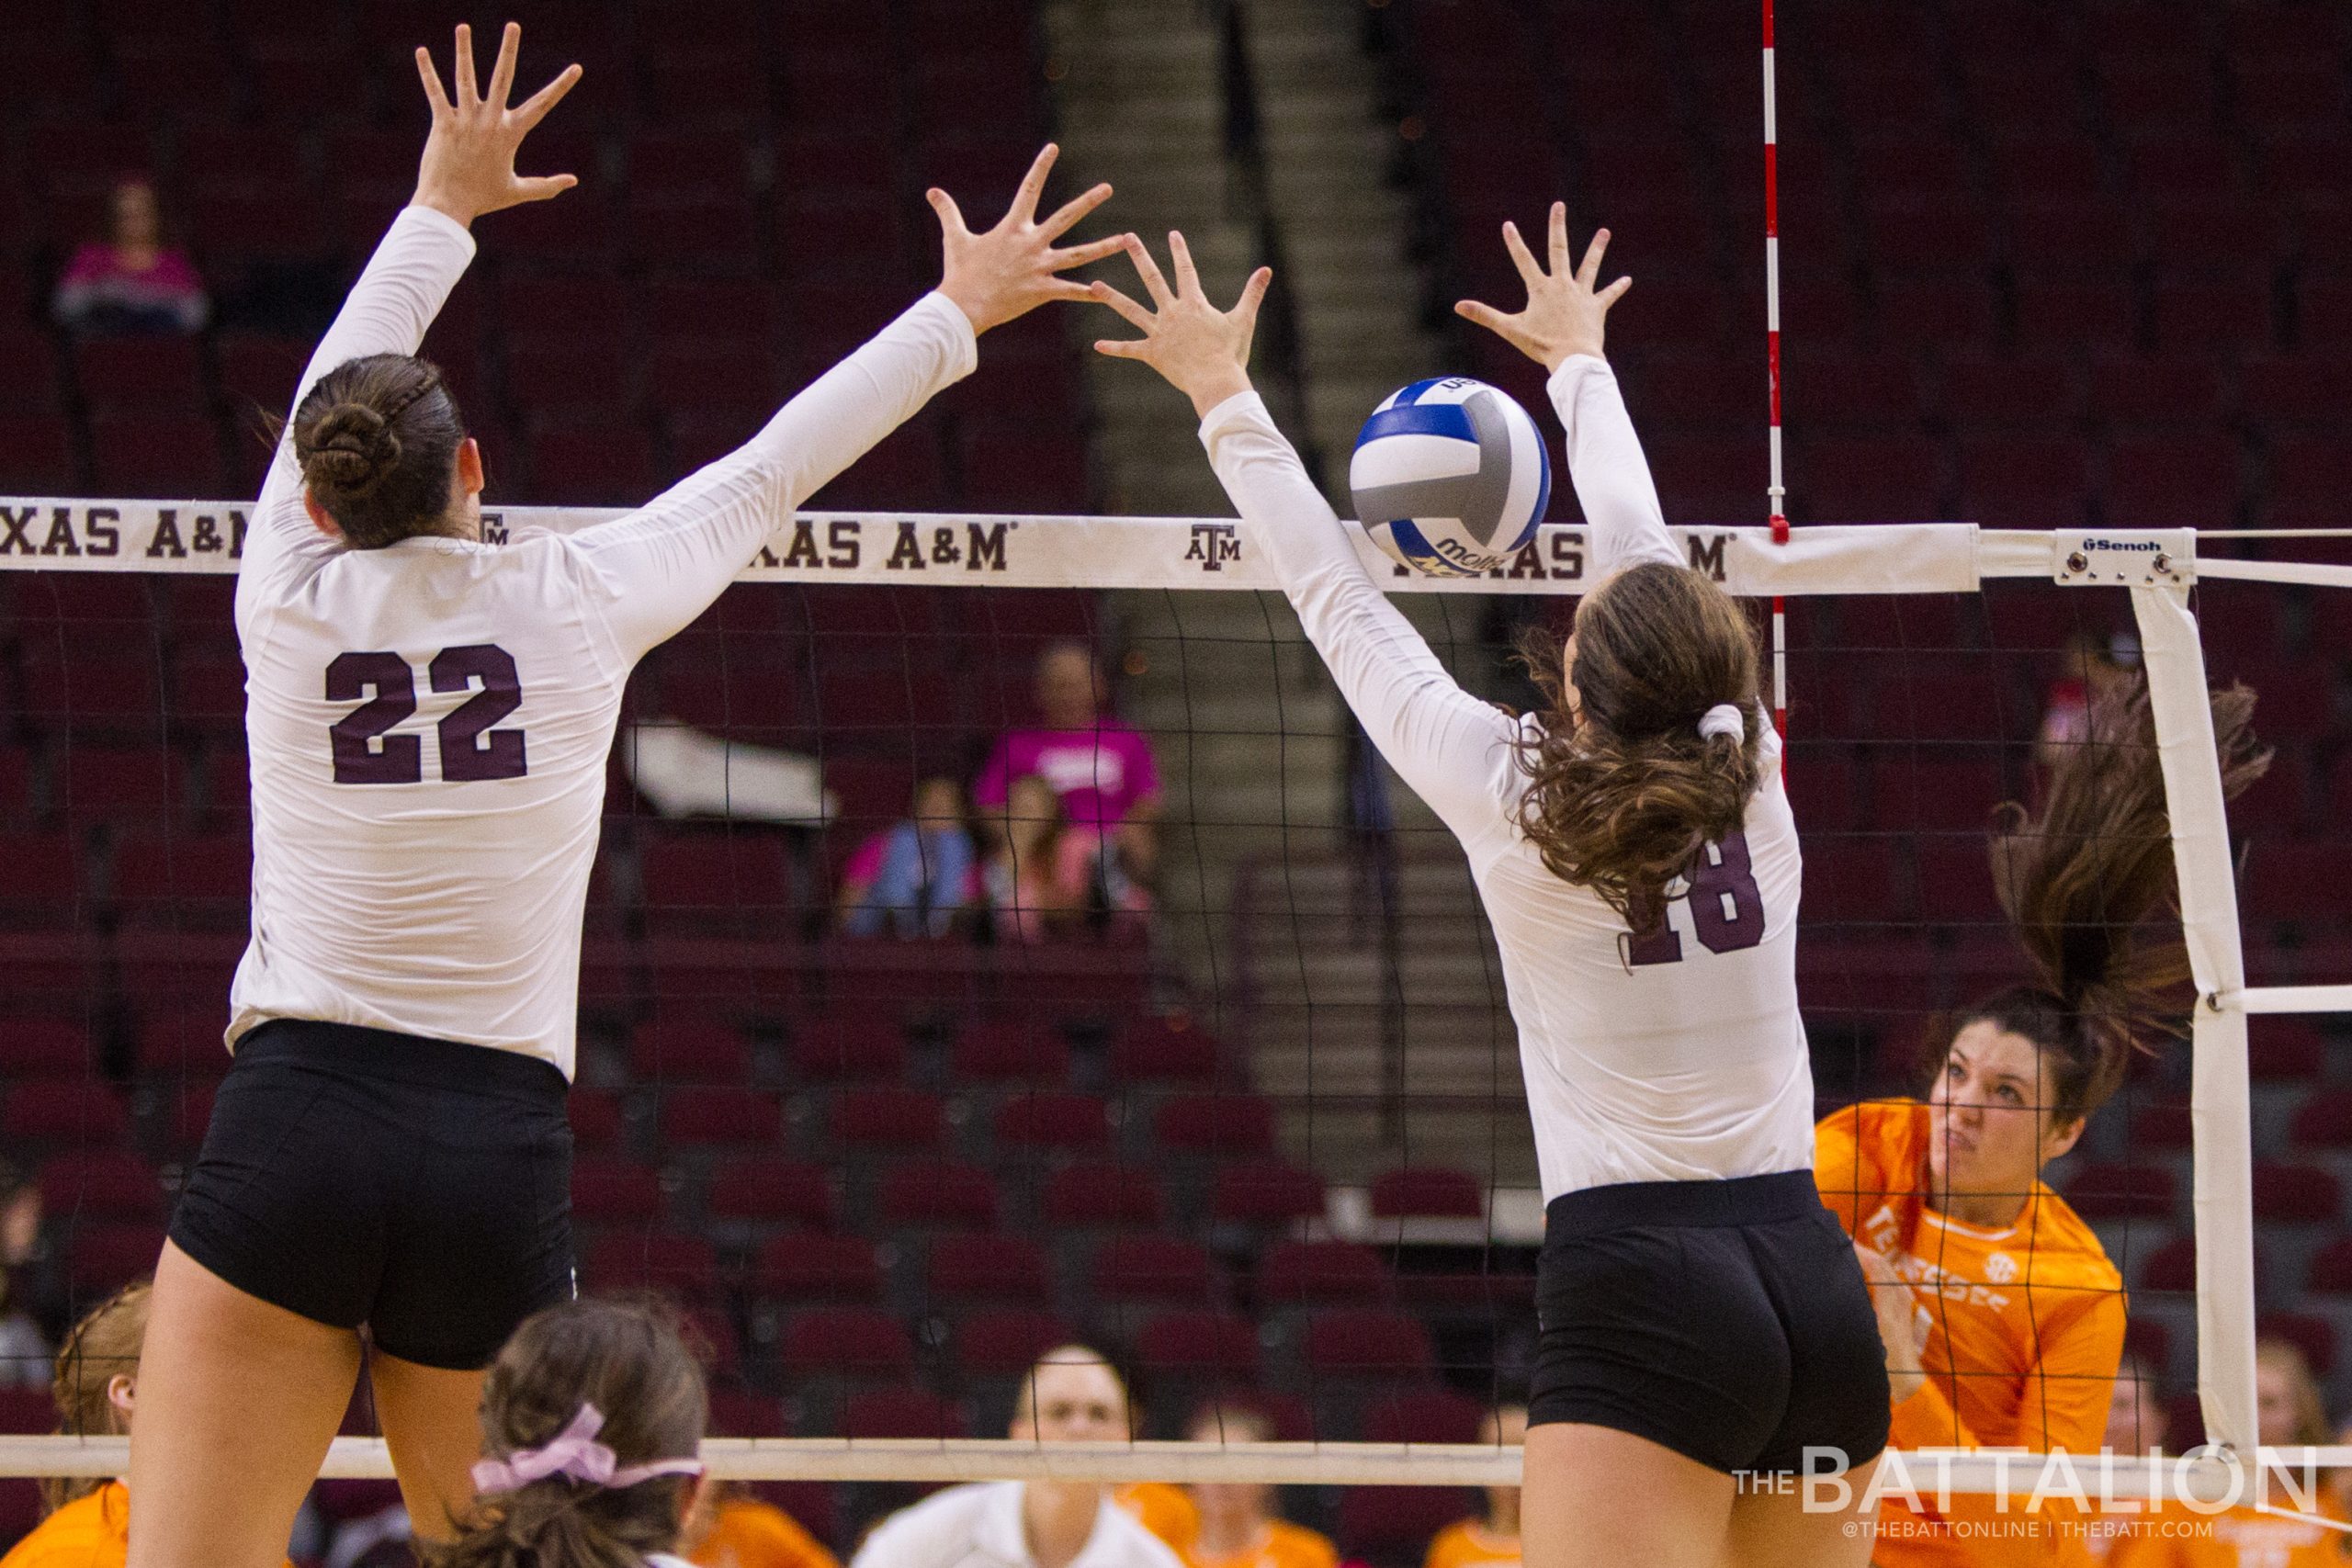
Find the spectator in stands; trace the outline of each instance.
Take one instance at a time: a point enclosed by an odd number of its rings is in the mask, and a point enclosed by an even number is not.
[[[695,1568],[840,1568],[835,1556],[785,1511],[752,1496],[728,1483],[707,1482],[702,1487],[684,1534],[680,1551]]]
[[[1522,1559],[1520,1529],[1521,1489],[1515,1486],[1487,1487],[1487,1508],[1483,1518],[1465,1518],[1440,1532],[1430,1542],[1424,1568],[1518,1568]],[[1482,1422],[1478,1442],[1510,1447],[1523,1446],[1529,1419],[1525,1405],[1511,1404],[1496,1406]]]
[[[846,863],[837,903],[838,920],[843,933],[854,936],[941,937],[949,933],[960,913],[978,903],[978,857],[967,820],[961,786],[952,778],[933,776],[916,784],[910,818],[867,838]]]
[[[2045,768],[2056,768],[2065,749],[2082,741],[2087,734],[2092,707],[2097,702],[2127,687],[2141,663],[2140,648],[2136,635],[2123,631],[2105,639],[2085,630],[2071,636],[2063,655],[2062,673],[2049,684],[2040,738],[2039,755]]]
[[[2248,1503],[2217,1513],[2194,1511],[2175,1498],[2140,1527],[2117,1529],[2106,1560],[2109,1568],[2293,1568],[2339,1562],[2342,1534],[2327,1526],[2259,1510]],[[2256,1359],[2257,1443],[2266,1449],[2323,1444],[2330,1441],[2330,1427],[2320,1391],[2303,1352],[2290,1341],[2267,1337],[2258,1341]],[[2343,1519],[2340,1501],[2324,1487],[2308,1504],[2325,1518]],[[2283,1495],[2275,1480],[2268,1500],[2274,1508],[2301,1509],[2305,1500]]]
[[[1012,729],[1001,738],[977,782],[975,799],[986,820],[1001,818],[1015,778],[1035,774],[1052,787],[1075,841],[1085,850],[1101,886],[1091,902],[1107,911],[1134,907],[1138,888],[1150,883],[1157,866],[1157,824],[1163,801],[1149,739],[1139,730],[1101,712],[1105,682],[1091,649],[1079,642],[1060,642],[1046,649],[1037,662],[1035,694],[1043,722],[1038,728]]]
[[[982,869],[982,884],[991,926],[999,942],[1035,942],[1075,928],[1087,907],[1091,858],[1080,837],[1069,832],[1052,786],[1035,774],[1024,774],[1010,780],[1000,813],[993,823],[995,844]]]
[[[119,180],[111,193],[107,238],[84,243],[75,251],[55,291],[52,307],[55,319],[69,331],[87,334],[185,334],[200,331],[209,317],[209,305],[203,281],[186,252],[164,243],[157,192],[150,179],[135,175]]]
[[[1275,1488],[1263,1483],[1197,1483],[1187,1488],[1196,1509],[1197,1526],[1192,1543],[1182,1553],[1190,1568],[1338,1568],[1339,1557],[1333,1543],[1321,1534],[1281,1518],[1276,1505]],[[1261,1411],[1212,1404],[1198,1413],[1187,1430],[1188,1440],[1204,1444],[1266,1442],[1274,1438],[1273,1424]]]
[[[85,1317],[70,1333],[55,1364],[52,1387],[62,1435],[127,1436],[133,1417],[136,1382],[147,1318],[150,1287],[144,1280],[122,1289]],[[119,1568],[128,1553],[128,1493],[121,1479],[51,1477],[41,1483],[46,1518],[0,1561],[0,1568]]]
[[[513,1564],[647,1563],[648,1568],[683,1568],[673,1554],[701,1489],[698,1448],[708,1422],[704,1373],[669,1311],[652,1303],[590,1298],[550,1306],[525,1320],[500,1352],[485,1381],[480,1409],[483,1459],[474,1466],[477,1511],[458,1540],[422,1545],[429,1568],[512,1568]]]
[[[852,1568],[1183,1568],[1180,1558],[1111,1499],[1108,1487],[1090,1483],[976,1483],[949,1488],[890,1517],[875,1529],[853,1559]],[[1009,1433],[1022,1442],[1125,1441],[1132,1435],[1125,1382],[1102,1355],[1075,1344],[1048,1351],[1030,1371]]]
[[[56,1258],[44,1229],[45,1207],[40,1188],[11,1162],[0,1158],[0,1383],[36,1385],[49,1381],[51,1348],[44,1320],[55,1324],[64,1316],[60,1305],[64,1296]]]
[[[2127,1349],[2120,1362],[2111,1390],[2103,1446],[2116,1453],[2143,1453],[2164,1447],[2168,1427],[2168,1415],[2156,1393],[2158,1379],[2144,1357]]]

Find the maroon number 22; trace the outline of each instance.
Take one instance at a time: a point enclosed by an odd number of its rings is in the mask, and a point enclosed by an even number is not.
[[[331,702],[367,700],[334,725],[330,731],[336,784],[414,784],[423,778],[421,738],[389,733],[417,711],[414,671],[397,652],[371,651],[341,653],[326,669],[324,695]],[[466,692],[479,680],[481,691],[441,720],[437,727],[443,779],[447,782],[480,782],[527,775],[525,730],[492,728],[519,708],[523,694],[514,660],[497,645],[465,645],[444,649],[431,660],[426,677],[434,693]]]
[[[1751,856],[1743,833],[1735,833],[1700,852],[1690,873],[1689,906],[1698,940],[1711,952],[1720,954],[1755,947],[1762,942],[1765,927],[1763,901],[1753,874]],[[1683,956],[1681,939],[1669,923],[1662,922],[1655,932],[1632,938],[1626,953],[1629,964],[1639,966],[1679,962]],[[1724,907],[1726,897],[1732,906],[1728,914]]]

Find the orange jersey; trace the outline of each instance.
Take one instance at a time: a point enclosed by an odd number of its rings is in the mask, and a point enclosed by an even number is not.
[[[753,1498],[729,1495],[718,1505],[713,1529],[687,1559],[698,1568],[840,1568],[836,1557],[785,1511]]]
[[[1182,1487],[1166,1483],[1146,1482],[1120,1487],[1114,1495],[1115,1502],[1137,1519],[1150,1532],[1182,1555],[1188,1551],[1199,1533],[1199,1517],[1196,1506]]]
[[[1481,1521],[1471,1517],[1446,1528],[1431,1540],[1423,1568],[1520,1568],[1521,1558],[1521,1539],[1516,1535],[1499,1535],[1488,1530]]]
[[[128,1490],[120,1481],[114,1481],[54,1511],[0,1560],[0,1568],[121,1568],[128,1559]]]
[[[2099,1521],[2112,1534],[2105,1568],[2340,1568],[2352,1559],[2341,1551],[2346,1535],[2326,1526],[2266,1515],[2249,1507],[2236,1507],[2213,1515],[2199,1515],[2175,1501],[2154,1515],[2111,1516]],[[2330,1517],[2339,1517],[2332,1505],[2321,1508]],[[2288,1499],[2273,1497],[2280,1506],[2292,1506]]]
[[[1998,1230],[1969,1225],[1939,1213],[1926,1204],[1929,1108],[1919,1101],[1858,1104],[1816,1127],[1815,1180],[1825,1201],[1851,1236],[1883,1256],[1913,1291],[1925,1385],[1893,1411],[1891,1443],[1899,1449],[2007,1447],[2095,1455],[2099,1450],[2127,1318],[2121,1279],[2093,1232],[2057,1194],[2037,1179],[2017,1220]],[[1933,1472],[1921,1467],[1911,1473],[1924,1504],[1917,1518],[1899,1498],[1883,1506],[1886,1528],[1872,1560],[1883,1568],[2082,1562],[2087,1554],[2072,1508],[2045,1530],[2021,1528],[2012,1509],[1995,1531],[1938,1531],[1934,1521],[1994,1515],[1994,1499],[1955,1496],[1948,1515],[1935,1508]]]
[[[117,1479],[54,1511],[0,1559],[0,1568],[122,1568],[127,1560],[129,1507],[127,1487]]]
[[[1256,1546],[1225,1557],[1207,1557],[1199,1551],[1197,1542],[1182,1554],[1190,1568],[1338,1568],[1339,1557],[1331,1540],[1310,1529],[1280,1519],[1269,1521]]]

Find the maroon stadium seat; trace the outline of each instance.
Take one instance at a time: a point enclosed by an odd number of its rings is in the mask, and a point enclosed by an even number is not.
[[[780,1095],[738,1088],[701,1086],[667,1088],[662,1091],[658,1127],[664,1142],[673,1145],[774,1145],[781,1139],[784,1126],[784,1105]]]
[[[160,1224],[128,1222],[95,1222],[71,1226],[62,1237],[70,1288],[77,1301],[91,1302],[134,1280],[152,1275],[161,1256],[165,1232]]]
[[[111,879],[114,907],[125,917],[165,929],[243,931],[247,928],[252,874],[252,843],[245,835],[192,835],[142,833],[124,839],[115,850]]]
[[[1092,1230],[1157,1231],[1166,1224],[1166,1201],[1157,1176],[1148,1168],[1093,1161],[1080,1161],[1060,1166],[1049,1174],[1039,1196],[1039,1219],[1056,1234]]]
[[[839,1435],[854,1439],[910,1439],[962,1438],[967,1434],[967,1421],[960,1404],[928,1390],[914,1388],[868,1389],[853,1393],[843,1402]]]
[[[967,1379],[1021,1377],[1049,1351],[1072,1343],[1077,1337],[1068,1324],[1051,1312],[1030,1310],[1006,1310],[975,1313],[957,1323],[952,1343],[959,1372]]]
[[[1217,1290],[1216,1266],[1208,1252],[1197,1243],[1170,1235],[1139,1235],[1105,1238],[1093,1252],[1089,1276],[1093,1294],[1104,1303],[1164,1303],[1204,1306],[1215,1299]]]
[[[129,1152],[96,1151],[55,1156],[43,1164],[38,1177],[44,1209],[49,1215],[79,1224],[85,1220],[130,1221],[152,1224],[162,1217],[165,1195],[157,1169],[141,1157]]]
[[[1363,1303],[1381,1301],[1391,1293],[1390,1270],[1379,1253],[1369,1247],[1343,1241],[1291,1241],[1271,1246],[1261,1257],[1257,1278],[1257,1296],[1262,1307],[1284,1307],[1347,1302]]]
[[[88,1077],[30,1077],[9,1084],[0,1106],[0,1136],[14,1144],[95,1149],[118,1145],[127,1140],[130,1123],[123,1103],[105,1084]]]
[[[1219,1043],[1187,1014],[1150,1015],[1133,1021],[1112,1046],[1109,1064],[1112,1081],[1120,1085],[1166,1084],[1197,1088],[1214,1083],[1221,1067]]]
[[[1316,1174],[1272,1159],[1226,1164],[1216,1170],[1210,1202],[1210,1215],[1215,1221],[1254,1225],[1275,1225],[1323,1217],[1328,1202],[1322,1179]]]
[[[0,1018],[0,1077],[11,1078],[53,1075],[85,1074],[97,1071],[88,1023],[78,1018],[38,1015]]]
[[[2177,1182],[2172,1169],[2163,1166],[2090,1161],[2080,1168],[2069,1182],[2065,1195],[2069,1202],[2086,1218],[2096,1220],[2168,1219],[2177,1209]]]
[[[902,1031],[883,1018],[843,1010],[802,1021],[794,1028],[787,1055],[795,1077],[806,1083],[874,1083],[899,1078],[906,1069],[906,1041]]]
[[[824,1167],[799,1161],[763,1157],[735,1161],[713,1170],[708,1185],[706,1208],[714,1219],[793,1224],[812,1229],[827,1229],[834,1223],[835,1206],[831,1184]]]
[[[942,1234],[927,1239],[925,1278],[929,1293],[926,1304],[934,1308],[958,1306],[977,1303],[1039,1304],[1051,1300],[1049,1267],[1043,1246],[1029,1236],[1008,1233]]]
[[[782,839],[769,831],[731,827],[663,833],[642,846],[639,862],[649,931],[666,934],[705,933],[777,936],[790,933],[794,911],[789,858]]]
[[[886,1228],[986,1229],[995,1225],[1000,1208],[996,1179],[986,1168],[954,1160],[914,1160],[893,1165],[882,1173],[876,1197],[876,1222]]]
[[[1031,1084],[1053,1088],[1069,1082],[1070,1060],[1067,1041],[1041,1020],[1031,1019],[972,1024],[959,1032],[950,1051],[950,1076],[958,1082],[969,1084]]]
[[[913,1345],[905,1328],[897,1319],[882,1312],[850,1306],[801,1312],[786,1322],[777,1348],[781,1364],[788,1374],[805,1377],[825,1377],[848,1382],[898,1382],[914,1370]]]
[[[1099,1154],[1110,1148],[1111,1132],[1108,1106],[1099,1096],[1069,1092],[1032,1092],[1010,1100],[998,1110],[992,1130],[997,1149],[1006,1156]]]
[[[633,1032],[629,1045],[630,1074],[642,1082],[666,1084],[741,1084],[751,1079],[751,1043],[739,1030],[715,1020],[681,1017],[647,1021]]]
[[[719,1285],[718,1262],[715,1248],[707,1239],[698,1236],[651,1232],[628,1231],[605,1235],[588,1248],[582,1266],[582,1281],[592,1290],[651,1289],[697,1303],[714,1296]]]
[[[1165,1311],[1143,1322],[1134,1338],[1136,1369],[1150,1377],[1176,1379],[1226,1378],[1255,1380],[1261,1364],[1258,1331],[1249,1319],[1237,1314],[1205,1309]]]
[[[660,1174],[652,1168],[627,1158],[584,1156],[575,1159],[570,1182],[574,1222],[589,1226],[623,1225],[643,1229],[659,1222],[664,1205]]]
[[[1154,1118],[1153,1132],[1158,1145],[1168,1153],[1224,1157],[1265,1156],[1274,1147],[1274,1111],[1272,1102],[1257,1096],[1216,1094],[1175,1097],[1160,1105]]]
[[[1375,1219],[1431,1217],[1483,1220],[1486,1216],[1485,1189],[1477,1177],[1466,1171],[1432,1167],[1394,1168],[1375,1176],[1370,1187],[1371,1212]]]
[[[882,1276],[874,1244],[861,1237],[790,1232],[772,1238],[761,1247],[754,1270],[755,1291],[764,1299],[788,1303],[822,1302],[875,1303],[881,1297]]]
[[[1435,1354],[1426,1326],[1417,1318],[1402,1314],[1368,1308],[1325,1310],[1308,1320],[1302,1337],[1303,1359],[1309,1371],[1321,1378],[1407,1379],[1426,1377],[1436,1371]]]
[[[2333,1224],[2340,1218],[2343,1206],[2342,1186],[2330,1171],[2321,1167],[2257,1159],[2253,1169],[2253,1206],[2256,1220],[2286,1224]]]

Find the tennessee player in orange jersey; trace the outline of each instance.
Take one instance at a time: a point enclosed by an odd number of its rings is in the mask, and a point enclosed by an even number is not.
[[[681,1554],[695,1568],[839,1568],[838,1559],[790,1515],[725,1483],[706,1483],[699,1491],[681,1541]]]
[[[2287,1518],[2243,1506],[2214,1515],[2200,1515],[2175,1502],[2118,1531],[2107,1568],[2340,1568],[2352,1559],[2343,1551],[2347,1536],[2327,1524]],[[2258,1442],[2268,1448],[2329,1443],[2330,1429],[2319,1390],[2301,1351],[2288,1341],[2266,1338],[2257,1343]],[[2337,1501],[2323,1489],[2308,1505],[2328,1519],[2342,1519]],[[2302,1505],[2275,1483],[2267,1500],[2275,1506],[2292,1508]]]
[[[2045,1164],[2072,1149],[2090,1115],[2120,1087],[2135,1041],[2162,1024],[2168,988],[2188,976],[2180,943],[2142,944],[2137,929],[2177,898],[2163,788],[2143,682],[2102,698],[2081,739],[2060,754],[2040,814],[2005,806],[1992,843],[1994,881],[2036,977],[1966,1010],[1936,1060],[1925,1099],[1864,1103],[1833,1114],[1817,1127],[1815,1177],[1825,1201],[1854,1239],[1877,1304],[1894,1400],[1891,1447],[2001,1448],[2094,1454],[2101,1445],[2127,1318],[2121,1279],[2089,1226],[2040,1179]],[[1899,1494],[1886,1495],[1872,1561],[1880,1568],[2086,1562],[2084,1519],[2066,1503],[2034,1518],[2014,1499],[1955,1495],[1939,1507],[1932,1471],[1913,1466],[1919,1507]],[[2246,734],[2253,695],[2238,687],[2211,698],[2225,789],[2233,795],[2259,776],[2267,761]]]
[[[1424,1568],[1520,1568],[1522,1557],[1520,1526],[1521,1488],[1513,1486],[1494,1486],[1487,1488],[1487,1512],[1484,1517],[1466,1518],[1444,1529],[1432,1540],[1425,1558]],[[1523,1445],[1528,1414],[1524,1405],[1510,1404],[1493,1409],[1482,1424],[1478,1438],[1482,1444]]]
[[[1321,1534],[1283,1519],[1275,1510],[1273,1487],[1257,1483],[1197,1483],[1187,1488],[1198,1523],[1191,1542],[1179,1550],[1189,1568],[1339,1568],[1339,1556],[1331,1541]],[[1260,1411],[1211,1405],[1198,1413],[1186,1431],[1189,1441],[1206,1444],[1266,1442],[1274,1438],[1273,1423]]]
[[[1127,1484],[1114,1492],[1114,1500],[1181,1556],[1188,1552],[1201,1528],[1198,1509],[1184,1487],[1164,1483],[1149,1482]]]
[[[61,1434],[126,1436],[133,1419],[137,1376],[147,1320],[150,1288],[144,1281],[126,1287],[85,1315],[72,1330],[57,1358],[52,1388]],[[41,1483],[47,1514],[40,1525],[0,1559],[0,1568],[122,1568],[128,1554],[129,1494],[122,1480],[50,1478]]]

